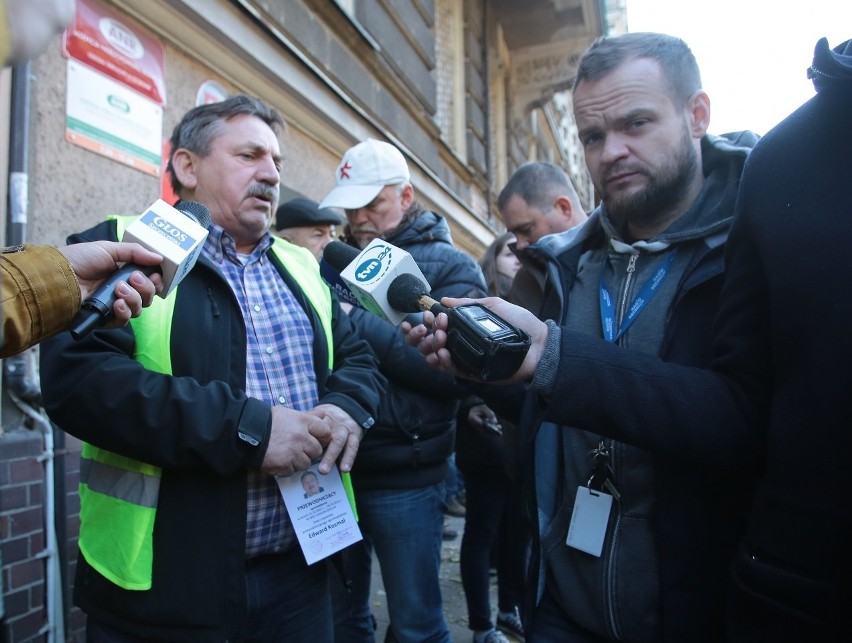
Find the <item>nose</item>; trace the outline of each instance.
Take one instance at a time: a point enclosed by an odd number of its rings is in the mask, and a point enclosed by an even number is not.
[[[277,185],[280,181],[280,173],[275,160],[271,154],[266,154],[258,165],[257,168],[257,179],[262,182],[271,185]]]
[[[516,235],[516,250],[521,251],[525,249],[525,248],[529,246],[529,240],[526,236],[520,235]]]
[[[366,208],[362,208],[356,209],[347,209],[345,212],[350,225],[354,226],[358,226],[366,222]]]
[[[629,151],[622,137],[615,133],[609,133],[605,138],[602,150],[601,159],[601,163],[610,164],[627,156]]]

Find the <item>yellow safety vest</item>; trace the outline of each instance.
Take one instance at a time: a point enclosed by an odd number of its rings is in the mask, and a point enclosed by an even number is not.
[[[146,590],[151,588],[153,561],[153,532],[162,470],[158,467],[110,452],[87,443],[82,444],[79,495],[81,504],[80,519],[79,547],[88,564],[113,583],[127,590]],[[156,297],[142,315],[131,320],[136,340],[134,359],[148,369],[158,373],[171,374],[170,336],[177,288],[166,299]],[[333,368],[332,308],[330,291],[321,279],[316,261],[307,261],[307,251],[275,237],[272,251],[300,286],[320,318],[328,345],[329,369]],[[108,217],[117,223],[117,238],[121,238],[124,228],[137,217]],[[342,475],[353,512],[355,508],[349,474]]]

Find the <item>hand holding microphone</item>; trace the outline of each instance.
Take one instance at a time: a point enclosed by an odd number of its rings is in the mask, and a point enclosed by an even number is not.
[[[119,283],[128,281],[134,272],[139,271],[145,275],[160,274],[156,281],[162,284],[159,295],[165,298],[189,271],[197,259],[206,236],[211,217],[206,207],[197,202],[180,202],[177,210],[159,199],[134,222],[129,225],[123,237],[123,242],[135,243],[163,258],[158,264],[151,264],[150,256],[143,259],[144,263],[127,262],[109,275],[98,288],[83,300],[80,312],[72,321],[69,330],[74,338],[78,339],[97,327],[110,324],[114,319],[117,298],[116,287]],[[81,251],[68,246],[71,256],[82,257]]]
[[[108,241],[95,241],[68,245],[57,249],[63,254],[77,278],[81,294],[81,301],[85,300],[123,265],[128,262],[145,266],[156,266],[162,262],[162,256],[144,248],[140,244]],[[107,324],[111,327],[120,327],[141,313],[142,308],[150,305],[154,295],[163,288],[162,277],[157,273],[146,276],[140,271],[131,273],[127,280],[127,285],[119,287],[113,307],[113,317]]]
[[[520,369],[531,346],[531,337],[526,331],[516,327],[480,303],[473,300],[450,307],[444,306],[430,296],[428,286],[412,275],[404,274],[395,278],[388,287],[387,300],[394,309],[406,312],[428,311],[434,315],[445,314],[447,321],[444,345],[449,352],[449,356],[464,376],[487,382],[509,379]],[[437,343],[432,345],[437,354]]]
[[[464,376],[486,381],[504,380],[515,374],[521,366],[530,347],[530,337],[525,331],[515,327],[480,304],[470,300],[465,304],[454,308],[446,308],[429,296],[430,288],[410,254],[380,239],[376,239],[360,252],[339,241],[330,242],[325,248],[320,272],[340,298],[354,303],[395,324],[400,324],[409,313],[428,311],[435,315],[445,313],[448,320],[446,331],[446,347],[452,360]],[[422,354],[429,355],[428,351],[421,349]]]

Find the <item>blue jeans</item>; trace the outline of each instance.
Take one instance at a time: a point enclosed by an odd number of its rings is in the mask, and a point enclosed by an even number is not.
[[[458,498],[465,490],[464,479],[456,465],[455,452],[449,456],[448,460],[447,473],[445,477],[445,484],[444,497],[447,502],[454,497]]]
[[[328,581],[327,561],[319,561],[310,566],[306,565],[302,552],[296,548],[282,555],[261,556],[246,562],[246,578],[247,610],[244,642],[250,643],[282,643],[297,642],[314,643],[333,639],[332,609]]]
[[[387,597],[390,626],[387,639],[401,643],[450,643],[451,638],[444,615],[439,580],[443,517],[443,482],[424,488],[397,490],[360,491],[356,493],[360,529],[366,541],[347,548],[345,556],[347,573],[353,584],[347,620],[337,623],[335,643],[372,643],[375,639],[370,617],[370,587],[372,552],[373,547],[380,563],[383,582]]]

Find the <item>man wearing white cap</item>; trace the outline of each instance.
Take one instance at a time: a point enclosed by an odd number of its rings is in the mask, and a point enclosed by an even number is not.
[[[453,450],[458,399],[466,396],[453,379],[428,367],[420,353],[405,344],[403,336],[394,326],[362,309],[353,308],[349,314],[361,337],[367,340],[380,358],[380,369],[389,381],[375,423],[362,442],[352,475],[361,528],[366,544],[359,543],[346,550],[348,576],[352,579],[351,603],[335,631],[335,643],[374,641],[370,610],[371,547],[375,548],[382,570],[390,620],[389,639],[401,643],[450,642],[450,634],[443,613],[439,577],[444,501],[443,489],[448,459]],[[416,202],[406,160],[395,146],[371,138],[347,150],[336,170],[336,186],[321,203],[321,207],[337,207],[345,210],[348,223],[343,240],[362,249],[378,236],[411,254],[425,275],[436,298],[461,293],[485,293],[486,287],[481,271],[473,259],[454,247],[446,218],[424,209]]]
[[[320,204],[320,208],[335,207],[344,209],[349,223],[349,234],[360,248],[366,247],[372,240],[399,225],[414,203],[414,193],[407,164],[403,156],[397,148],[390,144],[373,139],[368,139],[347,151],[336,171],[337,185]]]

